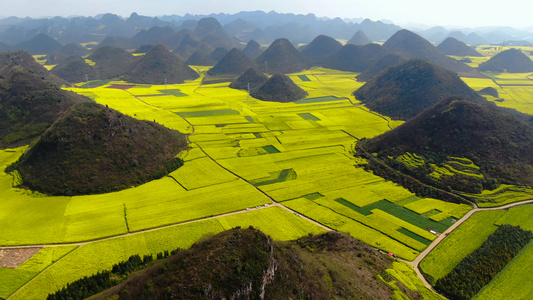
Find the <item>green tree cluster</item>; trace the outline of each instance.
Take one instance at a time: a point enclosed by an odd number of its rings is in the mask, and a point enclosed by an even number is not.
[[[521,250],[526,245],[529,243],[533,235],[531,232],[509,225],[502,225],[476,250],[468,256],[463,259],[450,273],[437,281],[435,286],[437,290],[451,299],[470,299],[497,275]]]

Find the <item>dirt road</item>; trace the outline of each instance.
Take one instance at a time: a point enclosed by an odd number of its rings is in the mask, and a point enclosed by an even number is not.
[[[431,285],[427,281],[420,271],[419,266],[420,262],[441,242],[446,238],[447,234],[442,234],[434,240],[424,251],[419,254],[415,260],[411,261],[407,261],[414,269],[418,276],[422,281],[428,288],[433,289]],[[457,228],[471,217],[475,213],[482,211],[497,210],[502,210],[517,206],[522,205],[533,203],[533,198],[532,200],[528,200],[509,204],[504,206],[487,208],[477,208],[473,209],[466,214],[459,220],[454,223],[446,232],[450,233]]]

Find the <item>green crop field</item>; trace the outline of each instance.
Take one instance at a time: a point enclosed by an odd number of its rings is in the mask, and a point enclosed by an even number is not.
[[[531,271],[533,259],[533,244],[531,241],[503,270],[499,272],[497,276],[487,285],[475,295],[472,299],[529,299],[533,293],[533,286],[531,283]]]
[[[496,207],[515,202],[527,200],[531,199],[533,194],[533,189],[526,186],[518,186],[501,184],[497,189],[491,191],[485,190],[478,194],[464,194],[476,200],[479,207]]]
[[[427,280],[432,283],[448,274],[461,260],[480,246],[485,241],[488,236],[496,231],[497,227],[494,223],[502,216],[504,215],[505,211],[496,210],[496,211],[479,212],[475,214],[458,228],[445,238],[420,264],[420,268],[423,273],[432,276]]]
[[[402,283],[406,287],[410,290],[415,291],[419,291],[423,299],[438,299],[440,300],[447,299],[435,293],[428,289],[416,275],[413,271],[412,267],[406,263],[401,261],[394,261],[391,268],[386,270],[386,273],[391,276],[397,281]],[[395,293],[399,293],[399,290],[397,290],[397,285],[395,281],[392,281],[388,283],[391,285],[395,291]],[[396,299],[408,299],[402,296]]]
[[[530,242],[497,276],[476,295],[473,299],[501,299],[505,298],[520,299],[527,299],[533,292],[533,287],[529,283],[531,279],[531,270],[533,267],[533,243]],[[527,230],[533,231],[533,205],[530,204],[511,208],[493,224],[497,225],[508,224],[515,226],[519,226]]]
[[[36,276],[46,268],[65,256],[76,248],[76,246],[60,246],[56,247],[47,247],[40,250],[34,255],[32,257],[16,268],[0,268],[0,278],[2,278],[2,283],[0,286],[0,298],[6,298]]]
[[[39,274],[35,279],[13,295],[11,299],[34,299],[41,298],[70,282],[79,278],[90,275],[99,271],[111,269],[113,264],[126,259],[133,254],[154,254],[167,250],[172,250],[178,248],[187,248],[205,235],[214,234],[226,229],[238,226],[244,227],[253,226],[260,229],[277,240],[286,240],[295,239],[310,233],[314,234],[324,232],[322,229],[278,207],[271,207],[244,213],[240,215],[233,215],[218,219],[214,219],[196,222],[109,240],[93,242],[78,248]],[[72,246],[67,248],[72,250]],[[37,274],[32,273],[32,277]]]
[[[494,87],[497,91],[500,98],[495,98],[491,96],[485,96],[487,100],[492,101],[499,106],[511,108],[527,114],[533,114],[533,81],[531,77],[531,73],[506,73],[484,72],[484,75],[490,77],[485,79],[477,78],[462,78],[465,83],[475,90],[480,90],[486,87]],[[496,52],[502,51],[501,49]],[[507,49],[509,47],[503,47]]]
[[[408,209],[413,211],[419,214],[427,216],[432,220],[439,222],[452,217],[456,219],[460,219],[464,215],[473,208],[469,205],[463,204],[457,204],[451,203],[429,198],[424,198],[407,203],[403,206]]]
[[[486,238],[496,230],[499,225],[508,224],[521,227],[527,230],[533,230],[533,205],[527,204],[506,210],[486,211],[476,213],[456,230],[444,239],[420,264],[421,271],[429,275],[431,281],[441,278],[451,271],[461,260],[480,246]],[[506,298],[519,299],[526,299],[533,291],[528,282],[531,280],[530,271],[533,266],[533,243],[530,243],[488,284],[476,295],[473,299],[502,299]]]
[[[184,166],[164,177],[139,186],[112,193],[70,197],[52,197],[11,187],[15,178],[8,174],[0,173],[0,204],[0,246],[88,242],[49,267],[14,295],[13,299],[24,299],[47,293],[70,281],[106,268],[133,254],[153,253],[178,247],[188,247],[204,235],[237,226],[253,225],[276,239],[289,240],[311,233],[321,233],[322,229],[298,215],[302,215],[333,229],[345,232],[375,247],[409,260],[414,259],[435,237],[429,230],[444,232],[453,221],[463,216],[470,208],[465,205],[450,204],[436,199],[420,199],[404,188],[364,170],[366,160],[353,157],[354,147],[360,139],[373,137],[400,125],[403,121],[395,121],[370,111],[350,94],[363,84],[354,80],[357,74],[320,68],[314,68],[289,76],[310,95],[294,103],[265,102],[249,97],[246,92],[228,88],[229,82],[202,84],[202,78],[182,84],[160,85],[134,85],[127,89],[108,88],[114,85],[132,85],[122,81],[100,82],[66,89],[92,97],[96,101],[136,118],[153,121],[188,134],[189,148],[178,155],[185,161]],[[25,149],[0,150],[0,165],[5,167],[18,159]],[[453,160],[459,170],[472,169],[468,162]],[[15,285],[22,285],[37,273],[20,276]],[[414,154],[404,159],[406,163],[421,163]],[[476,82],[480,87],[489,82]],[[295,214],[277,205],[294,210]]]
[[[393,252],[399,256],[410,260],[415,258],[420,252],[392,238],[373,228],[335,211],[323,205],[318,204],[316,201],[301,198],[282,203],[286,206],[306,216],[331,228],[349,233],[352,236],[387,252]]]
[[[507,210],[507,211],[499,220],[495,222],[495,225],[500,225],[507,224],[515,226],[521,226],[523,229],[533,231],[533,204],[523,205],[518,207],[514,207]]]

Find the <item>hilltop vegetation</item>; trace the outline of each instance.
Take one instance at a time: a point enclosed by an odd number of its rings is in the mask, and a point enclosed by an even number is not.
[[[360,30],[358,30],[347,42],[346,44],[360,45],[361,46],[366,45],[372,43],[372,41]]]
[[[360,88],[354,92],[356,99],[360,100],[370,109],[395,119],[408,120],[439,101],[451,97],[457,97],[473,99],[484,99],[469,87],[454,73],[439,67],[425,60],[419,59],[413,59],[401,65],[391,67],[377,76],[370,80]]]
[[[482,71],[507,72],[514,73],[518,73],[533,72],[533,61],[521,51],[512,47],[511,49],[506,50],[499,53],[487,61],[479,65],[479,70]]]
[[[59,49],[63,45],[57,41],[53,38],[43,33],[41,33],[26,41],[24,41],[15,46],[15,48],[26,51],[32,54],[49,54]]]
[[[533,156],[529,150],[533,145],[533,127],[527,122],[485,100],[455,100],[451,98],[441,101],[400,126],[375,138],[362,142],[360,146],[369,153],[376,153],[377,157],[393,168],[416,178],[425,183],[449,191],[453,190],[479,194],[483,189],[494,189],[501,183],[533,186]],[[415,164],[406,163],[400,158],[408,153],[417,154],[419,162]]]
[[[298,72],[306,68],[307,65],[303,56],[292,44],[289,40],[282,38],[276,40],[262,53],[256,58],[256,63],[261,71],[270,74],[282,73],[282,74]]]
[[[393,291],[384,281],[377,279],[392,263],[391,259],[363,243],[347,235],[333,232],[315,236],[308,236],[292,242],[274,242],[258,230],[251,228],[246,229],[234,228],[195,244],[190,249],[181,251],[162,262],[139,272],[123,283],[100,294],[95,298],[100,299],[118,296],[122,299],[162,299],[171,295],[177,299],[194,299],[204,297],[212,298],[279,299],[293,298],[332,299],[384,299],[392,297]],[[413,299],[421,296],[417,292],[413,292],[399,284],[401,291]]]
[[[451,299],[470,299],[474,296],[500,272],[531,240],[533,234],[529,231],[524,230],[519,227],[504,224],[499,227],[481,246],[468,256],[461,261],[451,272],[441,279],[437,280],[435,287]]]
[[[124,76],[124,80],[134,83],[161,84],[169,84],[182,83],[186,80],[195,79],[199,77],[199,76],[194,70],[189,67],[181,60],[170,52],[162,45],[157,45],[147,53],[136,63],[132,66],[130,71]]]
[[[13,147],[28,144],[36,137],[43,133],[56,119],[65,110],[74,104],[89,101],[89,99],[71,92],[65,91],[60,89],[54,84],[47,80],[43,80],[43,77],[22,67],[9,66],[4,68],[0,71],[0,148]]]
[[[379,60],[388,53],[383,47],[377,44],[369,44],[362,46],[347,44],[330,56],[328,58],[322,65],[326,67],[345,71],[356,72],[361,72],[365,70],[370,66],[379,61]]]
[[[199,40],[194,37],[188,32],[181,40],[178,45],[174,48],[172,52],[180,58],[185,60],[189,58],[196,51],[201,50],[204,52],[209,52],[214,49],[210,46],[200,42]]]
[[[319,35],[308,45],[304,47],[301,51],[302,54],[309,59],[312,63],[319,63],[326,59],[329,56],[333,54],[342,48],[342,44],[330,37],[323,35]]]
[[[447,56],[426,40],[418,35],[410,31],[404,29],[397,32],[383,44],[383,48],[390,52],[395,53],[407,59],[421,58],[429,61],[443,68],[457,73],[460,72],[468,73],[473,72],[473,68],[461,62]]]
[[[482,55],[474,49],[470,47],[464,43],[452,37],[448,37],[448,38],[438,45],[437,48],[439,50],[443,53],[447,55],[462,56],[467,56],[482,57]]]
[[[108,46],[104,46],[99,48],[85,59],[79,58],[73,59],[59,64],[52,69],[51,72],[64,79],[74,83],[91,80],[121,78],[134,83],[161,84],[170,83],[168,84],[182,83],[186,80],[196,79],[200,76],[179,58],[166,49],[163,45],[156,45],[149,50],[146,54],[140,57],[135,57],[125,50]],[[89,65],[88,61],[93,63],[93,65]]]
[[[243,53],[249,57],[249,58],[254,59],[258,57],[262,52],[261,46],[259,43],[252,39],[252,41],[251,39],[243,50]]]
[[[200,50],[196,50],[185,62],[185,64],[189,65],[204,66],[211,66],[215,64],[216,62],[217,61],[213,60],[207,52]]]
[[[53,52],[46,56],[46,64],[50,65],[54,65],[59,63],[64,62],[74,57],[81,57],[85,56],[89,54],[89,50],[86,48],[78,44],[72,43],[65,45]]]
[[[367,82],[371,79],[375,77],[383,71],[389,67],[399,65],[405,63],[406,59],[396,54],[387,54],[380,59],[375,63],[364,70],[362,73],[357,76],[357,81],[363,82]]]
[[[182,165],[182,161],[175,156],[186,147],[186,141],[183,134],[173,131],[153,122],[140,121],[124,115],[116,111],[94,103],[82,103],[69,109],[41,136],[40,140],[25,153],[17,163],[11,166],[11,170],[16,169],[20,173],[24,186],[50,195],[73,195],[103,193],[128,188],[165,175]]]
[[[97,79],[97,71],[87,63],[84,59],[80,57],[81,58],[74,58],[70,60],[60,63],[53,68],[50,72],[55,75],[69,82],[74,83],[83,82]]]
[[[479,94],[484,95],[488,95],[493,97],[498,98],[499,96],[498,90],[493,87],[487,87],[478,91]]]
[[[13,52],[8,52],[0,53],[0,69],[10,66],[14,66],[21,67],[30,71],[38,75],[54,84],[55,86],[60,87],[67,82],[50,73],[31,56],[28,52],[24,51],[15,51]]]
[[[255,90],[251,91],[250,95],[255,98],[267,101],[284,102],[289,102],[301,99],[306,97],[307,92],[295,84],[288,76],[281,74],[276,74],[271,77],[262,85]]]
[[[219,47],[215,49],[209,54],[209,56],[213,61],[217,62],[221,60],[224,56],[228,54],[229,51],[225,48],[223,47]]]
[[[247,70],[228,86],[231,88],[245,90],[251,89],[249,91],[256,89],[262,85],[268,80],[268,76],[264,74],[259,72],[256,68],[252,67]]]
[[[95,68],[97,68],[98,75],[98,79],[103,79],[101,80],[116,78],[114,77],[121,76],[127,73],[131,67],[137,60],[136,58],[125,50],[120,48],[116,48],[108,46],[104,46],[97,49],[90,55],[86,58],[95,63]]]
[[[226,74],[235,75],[241,74],[249,68],[255,65],[253,61],[241,51],[236,48],[233,48],[212,68],[206,74],[213,76],[218,75],[222,75]]]

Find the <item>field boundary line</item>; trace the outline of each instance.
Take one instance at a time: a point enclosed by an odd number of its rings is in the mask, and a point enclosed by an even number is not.
[[[369,109],[368,112],[383,119],[387,122],[387,125],[391,131],[393,129],[390,125],[390,121],[392,121],[384,116],[380,115],[380,114]],[[348,99],[352,106],[353,106],[364,111],[367,111],[360,107],[365,105],[361,103],[359,104],[357,104],[353,103],[351,98],[349,96]],[[355,97],[354,98],[355,100]]]
[[[509,204],[497,207],[480,208],[478,207],[471,210],[465,214],[462,218],[457,221],[451,226],[447,229],[446,233],[451,233],[470,218],[474,214],[478,212],[496,210],[505,210],[514,207],[533,203],[533,199],[530,199]],[[405,261],[413,267],[415,271],[418,276],[427,287],[435,291],[423,275],[420,269],[420,262],[425,258],[443,241],[447,234],[442,234],[433,241],[433,242],[412,261]]]
[[[317,205],[330,210],[334,213],[340,215],[353,221],[363,226],[371,229],[376,231],[401,244],[407,247],[408,248],[418,252],[420,253],[422,252],[418,250],[413,248],[412,247],[407,245],[403,242],[376,228],[372,227],[357,220],[340,212],[336,211],[333,209],[324,205],[315,202]]]
[[[77,247],[66,253],[55,261],[50,264],[33,277],[33,278],[20,287],[10,295],[6,298],[6,300],[10,299],[13,296],[18,292],[24,287],[33,281],[38,277],[41,276],[42,273],[57,263],[76,250],[82,246],[77,246]]]

